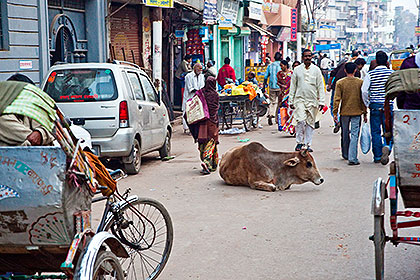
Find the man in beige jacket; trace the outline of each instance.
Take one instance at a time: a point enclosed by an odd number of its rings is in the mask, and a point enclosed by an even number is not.
[[[340,79],[337,83],[334,97],[333,110],[334,120],[338,123],[338,112],[340,107],[341,144],[342,158],[348,161],[348,165],[358,165],[360,164],[357,158],[358,144],[362,113],[364,116],[364,122],[367,122],[366,107],[362,98],[361,88],[363,83],[362,79],[355,77],[357,66],[354,62],[349,62],[345,64],[345,70],[347,77]]]

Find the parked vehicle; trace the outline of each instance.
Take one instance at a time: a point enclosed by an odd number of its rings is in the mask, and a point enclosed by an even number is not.
[[[49,94],[58,104],[61,110],[71,119],[74,124],[79,125],[88,130],[92,137],[93,148],[99,157],[118,159],[122,161],[128,174],[135,174],[140,171],[141,161],[141,156],[152,151],[158,151],[162,159],[170,155],[172,129],[166,108],[162,101],[161,97],[146,74],[137,65],[126,62],[115,61],[111,63],[91,63],[61,64],[52,67],[42,85],[43,90]]]

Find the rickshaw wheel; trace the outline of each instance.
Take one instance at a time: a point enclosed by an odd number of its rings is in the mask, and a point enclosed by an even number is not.
[[[93,274],[93,280],[101,280],[110,279],[123,280],[125,279],[123,271],[118,259],[115,254],[109,251],[100,251],[97,256],[94,267]]]
[[[376,280],[380,280],[384,279],[384,252],[386,241],[385,237],[384,222],[384,216],[382,215],[375,215],[374,218],[374,234],[373,238],[375,249],[375,266]]]
[[[123,216],[125,221],[124,225],[118,226],[114,217],[105,227],[105,229],[111,231],[121,242],[125,247],[129,254],[129,258],[121,258],[120,262],[126,276],[126,280],[152,280],[157,278],[164,268],[168,260],[172,248],[173,238],[173,227],[171,219],[168,212],[162,204],[156,200],[145,198],[140,198],[136,201],[131,203],[131,206],[136,208],[143,216],[142,218],[132,210],[129,205],[123,206],[119,211]],[[148,220],[153,222],[153,226],[147,221]]]

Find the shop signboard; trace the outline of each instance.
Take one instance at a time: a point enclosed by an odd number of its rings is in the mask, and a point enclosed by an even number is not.
[[[291,41],[297,41],[297,19],[298,21],[297,9],[293,8],[295,9],[291,9],[291,30],[290,32],[291,36]]]
[[[416,26],[415,29],[415,36],[419,37],[420,35],[420,26]]]
[[[204,1],[203,18],[203,24],[210,25],[216,24],[218,15],[217,12],[217,0],[206,0]]]
[[[334,43],[336,44],[332,44],[316,45],[315,47],[315,51],[332,50],[336,49],[339,50],[341,49],[341,44],[339,43]]]
[[[19,63],[19,69],[21,70],[25,70],[32,69],[33,67],[33,65],[32,60],[20,60]]]
[[[221,16],[218,22],[218,28],[221,29],[228,30],[233,28],[233,24],[231,19],[226,18],[222,17]]]
[[[231,23],[236,23],[237,21],[237,17],[239,9],[239,2],[241,1],[233,0],[220,0],[222,1],[217,1],[217,10],[223,18],[230,19]]]
[[[146,0],[146,6],[158,7],[165,8],[173,8],[173,0]]]
[[[262,7],[262,3],[258,3],[258,2],[251,1],[249,4],[249,17],[250,19],[254,19],[260,21],[263,12]]]
[[[185,34],[184,30],[175,30],[175,37],[178,38],[183,38]]]
[[[271,13],[278,13],[280,8],[280,4],[276,3],[268,2],[264,1],[263,5],[262,3],[263,10],[264,12]]]

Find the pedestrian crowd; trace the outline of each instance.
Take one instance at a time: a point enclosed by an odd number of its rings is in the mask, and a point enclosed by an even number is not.
[[[341,129],[341,157],[351,165],[359,165],[358,151],[362,122],[370,127],[370,136],[374,163],[380,163],[387,164],[392,148],[392,140],[386,140],[383,136],[385,132],[385,116],[384,112],[385,92],[385,85],[388,78],[393,72],[389,65],[387,54],[381,50],[377,52],[373,64],[368,66],[360,51],[354,50],[349,57],[342,60],[333,68],[334,62],[325,54],[320,54],[317,63],[314,62],[314,55],[311,50],[305,49],[302,54],[302,63],[295,61],[290,66],[290,59],[282,61],[282,56],[279,52],[275,53],[273,62],[268,58],[262,91],[269,100],[267,119],[268,125],[277,124],[280,131],[285,131],[296,137],[296,151],[304,150],[313,151],[312,142],[314,132],[318,124],[320,112],[326,112],[325,97],[327,91],[332,92],[329,106],[334,125],[333,133],[338,133]],[[222,87],[236,79],[235,71],[231,65],[228,56],[224,60],[224,64],[217,72],[212,61],[208,61],[204,75],[201,64],[195,64],[192,71],[187,68],[184,62],[190,58],[186,56],[181,65],[181,74],[177,72],[176,77],[190,71],[185,76],[185,85],[183,105],[185,111],[185,102],[195,94],[203,94],[209,102],[208,106],[211,116],[204,123],[194,126],[190,126],[184,121],[184,132],[194,130],[193,137],[198,142],[202,163],[203,173],[208,174],[217,168],[218,121],[217,116],[218,106],[217,84]],[[398,108],[420,109],[420,93],[412,95],[404,95],[397,98]],[[420,64],[420,54],[406,58],[400,69],[417,68]],[[255,72],[250,71],[247,76],[247,81],[258,85]],[[393,107],[391,102],[391,112]],[[204,130],[204,134],[200,130]]]

